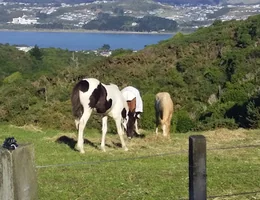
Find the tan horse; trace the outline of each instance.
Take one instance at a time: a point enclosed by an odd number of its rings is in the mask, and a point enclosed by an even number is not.
[[[158,128],[161,123],[163,134],[163,136],[170,136],[170,129],[172,116],[174,109],[173,102],[169,93],[165,92],[160,92],[156,94],[155,98],[155,102],[156,120],[156,135],[158,135]]]

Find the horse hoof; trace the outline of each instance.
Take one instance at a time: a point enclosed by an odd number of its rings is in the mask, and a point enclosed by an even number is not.
[[[82,155],[83,154],[85,153],[84,149],[80,148],[77,146],[75,146],[75,150],[79,151]]]
[[[128,148],[126,147],[125,146],[124,151],[128,151]]]
[[[104,152],[106,152],[105,147],[101,147],[101,150]]]

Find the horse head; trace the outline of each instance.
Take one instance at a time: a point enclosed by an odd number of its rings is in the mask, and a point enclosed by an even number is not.
[[[142,100],[139,91],[135,88],[131,86],[127,86],[121,90],[123,96],[127,103],[128,110],[130,110],[127,113],[127,119],[125,122],[125,130],[128,137],[128,138],[132,138],[134,136],[139,135],[138,130],[137,123],[137,119],[141,118],[140,117],[140,113],[142,113],[142,109],[143,105],[142,104]]]
[[[137,135],[135,128],[135,125],[136,121],[138,118],[139,113],[137,113],[134,111],[129,110],[128,113],[126,110],[123,118],[123,127],[125,131],[128,138],[130,139],[134,137],[136,135]]]

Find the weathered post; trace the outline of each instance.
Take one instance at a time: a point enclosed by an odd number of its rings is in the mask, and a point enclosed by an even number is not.
[[[34,150],[32,145],[28,144],[29,145],[20,145],[14,150],[8,150],[4,148],[0,147],[0,200],[33,200],[37,199],[37,187],[36,170],[34,162]]]
[[[189,200],[205,200],[207,199],[206,182],[206,140],[204,136],[202,135],[195,135],[189,137]]]

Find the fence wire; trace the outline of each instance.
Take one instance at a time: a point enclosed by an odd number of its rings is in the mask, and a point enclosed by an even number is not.
[[[220,195],[206,197],[209,199],[220,198],[227,197],[242,196],[251,195],[260,193],[260,189],[259,191],[245,192],[232,194]]]
[[[168,156],[172,155],[176,155],[186,153],[187,155],[188,151],[189,150],[184,150],[180,151],[174,152],[169,152],[158,154],[141,156],[137,157],[125,158],[109,160],[94,161],[80,162],[67,163],[59,164],[40,165],[37,165],[36,168],[40,168],[57,167],[65,167],[81,165],[95,165],[112,162],[119,162],[137,160],[146,159],[158,157]],[[255,148],[259,147],[260,149],[260,144],[256,144],[258,145],[245,145],[241,146],[223,147],[216,147],[208,148],[207,151],[225,150],[234,149],[251,148]]]
[[[188,150],[181,150],[183,151],[169,152],[158,154],[141,156],[137,157],[123,158],[119,159],[107,160],[94,161],[80,162],[75,162],[69,163],[59,164],[39,165],[35,167],[38,169],[45,168],[66,167],[70,167],[84,165],[98,165],[106,163],[119,162],[132,161],[137,160],[148,159],[152,158],[168,156],[184,154],[188,154]],[[252,195],[260,194],[260,190],[258,191],[250,191],[238,193],[229,194],[217,195],[208,196],[207,199],[209,199],[220,198],[241,196]],[[212,147],[207,149],[206,151],[213,151],[230,150],[234,149],[255,148],[260,148],[260,144],[255,144],[257,145],[244,145],[240,146],[220,147]],[[245,174],[255,172],[259,172],[260,170],[252,170],[248,171],[241,171],[237,172],[231,171],[224,172],[224,174],[232,174],[230,173]],[[188,172],[188,168],[185,170],[178,170],[179,173],[185,172],[187,173]],[[189,200],[189,198],[181,198],[178,200]],[[187,176],[188,178],[188,173]]]
[[[93,161],[81,162],[77,162],[69,163],[48,165],[36,166],[36,168],[40,168],[57,167],[73,166],[80,165],[96,165],[105,163],[116,162],[130,161],[134,160],[149,159],[149,158],[162,157],[167,156],[180,154],[185,153],[187,153],[187,151],[179,151],[177,152],[162,153],[160,154],[150,155],[135,157],[125,158],[109,160]]]
[[[231,194],[227,194],[212,196],[207,196],[207,199],[222,198],[229,197],[242,196],[251,195],[255,195],[259,193],[260,195],[260,190],[258,191],[244,192]],[[189,198],[181,198],[178,200],[189,200]]]

